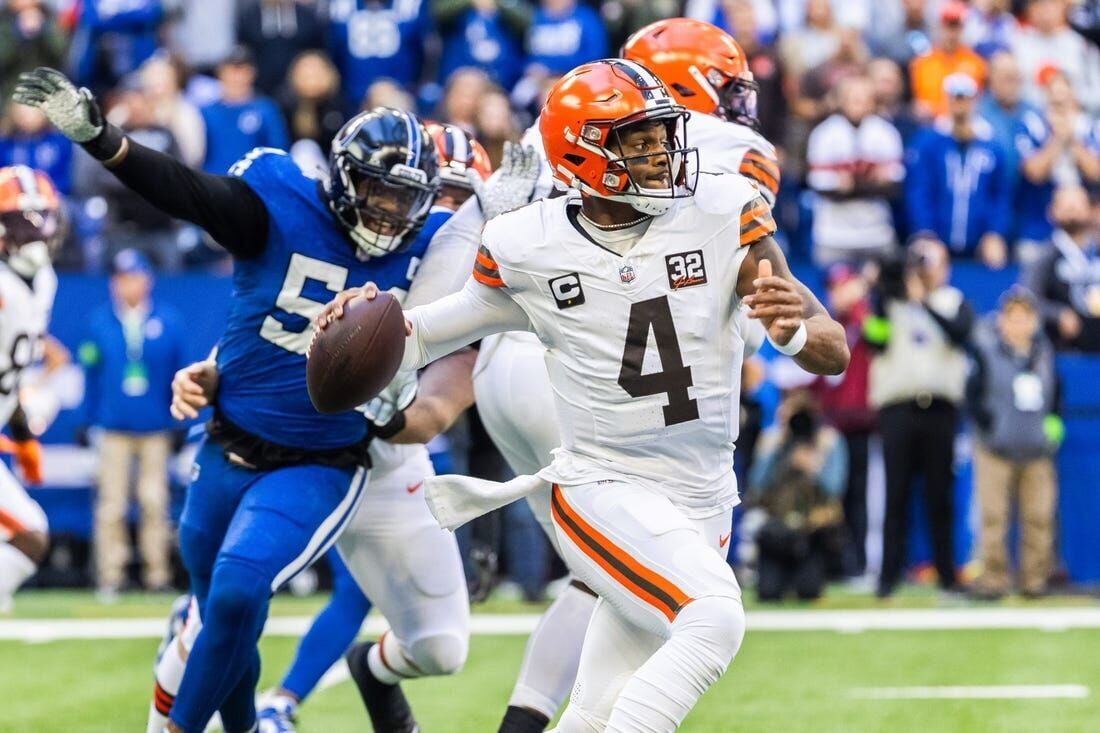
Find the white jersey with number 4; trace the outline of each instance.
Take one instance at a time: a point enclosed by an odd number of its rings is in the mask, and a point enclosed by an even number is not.
[[[52,268],[47,267],[40,269],[30,285],[4,263],[0,263],[0,428],[6,426],[17,406],[20,377],[23,370],[42,357],[42,338],[46,331],[56,289],[56,276]]]
[[[731,457],[738,430],[738,400],[743,341],[733,322],[741,301],[736,294],[737,277],[748,246],[775,232],[775,223],[756,185],[740,175],[700,175],[696,196],[678,200],[669,213],[654,218],[646,234],[622,257],[589,240],[576,221],[581,203],[577,194],[536,202],[487,223],[473,276],[463,292],[409,312],[414,327],[403,368],[421,365],[465,343],[496,331],[522,327],[535,332],[546,349],[546,364],[555,397],[562,444],[540,477],[565,486],[626,477],[668,495],[690,515],[707,515],[738,501]]]

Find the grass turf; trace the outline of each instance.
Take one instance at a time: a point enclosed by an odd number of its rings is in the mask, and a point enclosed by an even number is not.
[[[871,632],[855,634],[824,632],[751,632],[730,672],[706,695],[681,729],[688,733],[801,732],[1069,733],[1095,731],[1100,715],[1100,667],[1095,660],[1095,649],[1100,648],[1100,630],[1073,630],[1059,633],[1028,631]],[[38,644],[0,642],[0,695],[5,701],[0,719],[0,732],[142,731],[151,687],[151,661],[157,642],[149,639],[99,641],[62,641]],[[426,733],[482,733],[494,731],[518,668],[525,638],[513,636],[475,636],[465,671],[452,678],[415,681],[406,687]],[[850,690],[863,687],[1006,684],[1082,684],[1093,690],[1086,700],[851,700]],[[351,683],[344,683],[315,694],[303,709],[299,726],[302,733],[363,731],[369,727]],[[263,686],[275,684],[293,655],[296,639],[267,637],[261,642],[264,661]],[[19,598],[20,616],[41,602],[65,617],[84,616],[86,597],[70,594],[25,594]],[[166,600],[145,597],[97,610],[95,617],[149,615],[150,604],[163,612]],[[277,613],[307,613],[318,605],[319,599],[279,599]]]

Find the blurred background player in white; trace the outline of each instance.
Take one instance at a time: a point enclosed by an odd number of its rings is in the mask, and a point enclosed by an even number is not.
[[[58,193],[48,176],[43,172],[20,165],[0,168],[0,426],[7,426],[12,437],[0,436],[0,448],[12,453],[23,477],[29,483],[41,483],[41,449],[19,404],[22,371],[43,356],[45,337],[57,283],[50,259],[62,236],[62,218]],[[6,465],[0,462],[0,615],[10,610],[14,593],[44,559],[48,548],[47,521],[44,512],[29,496]]]
[[[696,191],[695,150],[682,147],[685,109],[675,103],[660,80],[636,62],[613,60],[581,65],[555,84],[541,115],[540,130],[557,180],[581,192],[533,204],[495,219],[486,228],[471,280],[462,292],[407,312],[410,334],[402,367],[411,370],[490,333],[522,329],[535,331],[544,344],[564,442],[549,468],[509,483],[528,494],[551,485],[555,531],[568,567],[601,596],[587,633],[576,687],[558,731],[674,731],[702,694],[720,677],[739,647],[745,629],[740,590],[725,557],[725,536],[737,497],[732,457],[742,341],[734,320],[743,297],[779,349],[813,372],[839,373],[848,359],[843,333],[806,288],[792,278],[772,235],[776,226],[757,186],[739,176],[699,175]],[[352,297],[374,297],[375,287],[342,292],[316,322],[323,329]],[[456,483],[490,483],[450,476],[428,481],[429,498]]]
[[[728,33],[708,23],[683,17],[654,22],[633,34],[624,45],[622,56],[642,64],[664,81],[675,100],[693,112],[687,123],[689,144],[699,149],[700,169],[720,173],[740,173],[755,181],[768,204],[773,206],[781,177],[774,147],[759,134],[755,113],[756,86],[740,46]],[[534,334],[519,331],[487,337],[482,344],[474,374],[475,395],[480,416],[491,438],[517,475],[532,474],[551,463],[551,451],[561,445],[552,405],[552,391],[544,363],[544,347]],[[543,730],[569,693],[575,679],[583,635],[595,603],[595,596],[580,583],[573,580],[552,603],[529,639],[524,660],[499,733],[523,733]],[[508,208],[498,206],[482,212],[483,218],[466,209],[441,230],[440,236],[463,236],[474,250],[485,221],[515,205],[524,196],[523,179],[519,179]],[[528,497],[533,513],[556,548],[548,490]],[[523,142],[536,145],[543,168],[532,197],[541,198],[551,191],[551,170],[545,161],[537,128],[530,129]],[[764,338],[760,332],[748,340],[757,344]]]

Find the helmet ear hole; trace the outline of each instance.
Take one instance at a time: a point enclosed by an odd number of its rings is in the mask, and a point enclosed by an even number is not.
[[[679,95],[683,97],[691,97],[696,95],[695,91],[683,84],[677,82],[670,85],[677,93]]]
[[[575,166],[580,166],[584,164],[585,160],[582,156],[572,153],[567,153],[562,156],[566,161]]]

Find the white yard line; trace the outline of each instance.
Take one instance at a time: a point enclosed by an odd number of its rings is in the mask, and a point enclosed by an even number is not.
[[[868,688],[854,688],[849,691],[849,697],[856,699],[885,700],[980,699],[1083,699],[1089,697],[1091,691],[1087,686],[1074,684],[1050,684],[1046,685],[1000,685],[978,686],[923,686]]]
[[[1034,608],[886,609],[854,610],[758,610],[748,612],[748,631],[831,631],[845,633],[881,630],[913,631],[1006,629],[1028,629],[1048,631],[1100,628],[1100,607],[1079,607],[1063,608],[1038,607]],[[10,619],[0,620],[0,640],[40,643],[68,639],[115,639],[160,638],[166,627],[165,618],[142,618],[138,619],[90,619],[60,620]],[[482,635],[528,635],[540,617],[535,614],[476,614],[471,615],[471,633]],[[313,619],[305,616],[277,617],[268,620],[264,633],[273,636],[301,636],[308,628]],[[384,619],[372,615],[363,628],[367,634],[378,634],[386,628]]]

